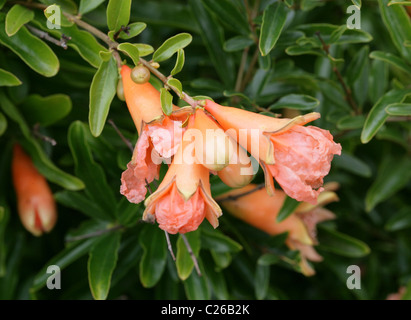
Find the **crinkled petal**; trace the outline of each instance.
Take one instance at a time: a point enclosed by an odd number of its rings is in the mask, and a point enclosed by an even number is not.
[[[153,145],[156,151],[164,158],[171,158],[176,152],[181,142],[184,130],[182,126],[180,121],[175,121],[165,118],[161,123],[149,124],[147,126],[147,131]]]
[[[185,233],[196,230],[205,217],[205,203],[199,190],[187,201],[184,200],[179,193],[175,185],[174,185],[170,191],[170,192],[163,196],[156,204],[155,212],[156,218],[160,228],[171,234],[181,233]]]

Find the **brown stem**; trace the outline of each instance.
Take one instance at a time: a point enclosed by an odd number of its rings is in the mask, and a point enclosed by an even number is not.
[[[133,154],[134,149],[131,142],[127,139],[124,136],[118,128],[112,119],[109,119],[108,122],[114,129],[121,139],[128,147],[131,151]]]
[[[333,67],[333,71],[336,75],[338,80],[343,88],[344,91],[346,96],[347,101],[357,115],[361,113],[360,112],[358,106],[354,100],[352,95],[352,91],[351,90],[345,82],[338,68],[334,65]],[[325,43],[319,31],[317,31],[316,34],[320,41],[321,42],[323,51],[326,53],[328,58],[330,59],[331,63],[333,63],[333,62],[329,57],[330,52],[329,51],[329,45]]]
[[[67,239],[67,242],[72,242],[86,239],[99,236],[103,234],[118,230],[124,229],[125,227],[121,225],[116,225],[116,226],[106,229],[100,230],[87,234],[79,236],[73,237]]]
[[[198,263],[197,259],[195,256],[189,243],[188,240],[184,234],[180,234],[184,242],[187,249],[194,264],[194,266],[198,275],[201,276],[202,276]]]
[[[241,91],[243,91],[253,75],[254,71],[254,68],[258,60],[259,52],[258,46],[257,46],[248,68],[247,73],[245,74],[243,82],[241,87]]]
[[[33,135],[40,139],[49,143],[53,146],[57,145],[57,142],[53,138],[46,136],[39,132],[40,126],[39,122],[34,125],[33,131]]]
[[[50,42],[66,50],[67,48],[67,41],[72,39],[70,38],[72,37],[67,37],[63,35],[61,39],[59,40],[56,39],[52,37],[46,32],[45,32],[27,24],[26,27],[34,34],[40,38]]]
[[[171,256],[174,261],[176,261],[176,258],[173,251],[169,235],[166,231],[165,232],[164,230],[167,243],[167,246]]]

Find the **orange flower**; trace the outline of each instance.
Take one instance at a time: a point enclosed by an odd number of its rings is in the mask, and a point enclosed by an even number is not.
[[[314,250],[313,245],[317,244],[316,235],[316,223],[335,218],[334,214],[321,206],[338,199],[337,195],[331,191],[325,191],[320,194],[318,198],[318,204],[314,205],[307,203],[301,203],[294,213],[281,222],[277,222],[276,219],[285,199],[286,195],[283,191],[277,191],[274,196],[270,197],[265,190],[254,184],[250,184],[245,187],[231,191],[221,196],[216,199],[229,213],[251,225],[265,232],[270,235],[277,235],[288,231],[286,243],[289,248],[293,250],[299,250],[301,254],[301,262],[300,266],[303,274],[309,276],[315,273],[311,266],[308,264],[307,260],[318,262],[323,258]]]
[[[38,172],[29,156],[25,154],[20,145],[15,144],[13,149],[12,172],[12,177],[17,199],[18,211],[21,222],[27,230],[35,236],[40,236],[45,232],[47,233],[51,231],[56,223],[57,217],[56,207],[52,192],[45,178]]]
[[[315,204],[318,196],[323,189],[323,178],[328,174],[333,156],[341,154],[341,146],[335,143],[331,134],[327,131],[316,127],[303,125],[319,118],[320,114],[315,112],[289,119],[279,119],[235,108],[221,106],[209,100],[206,100],[205,109],[211,113],[223,128],[258,160],[265,173],[267,190],[270,195],[274,194],[274,177],[288,195],[296,200],[309,202]]]
[[[193,136],[190,131],[194,126],[194,115],[189,117],[188,128],[186,132],[171,165],[157,191],[147,198],[145,202],[146,208],[143,215],[143,220],[148,221],[152,221],[157,220],[160,228],[171,234],[184,233],[196,230],[205,217],[215,229],[218,225],[218,218],[221,214],[221,209],[213,199],[212,200],[209,181],[209,170],[196,161],[195,152],[195,143],[191,141]]]
[[[401,287],[400,287],[398,292],[389,294],[386,299],[387,300],[402,300],[403,297],[407,290],[408,289],[404,286],[403,286]]]
[[[163,158],[167,161],[174,155],[181,141],[182,135],[184,131],[182,127],[182,121],[188,116],[183,108],[179,109],[174,106],[175,111],[170,117],[166,116],[162,113],[160,98],[160,93],[149,83],[141,84],[137,84],[132,81],[130,76],[131,70],[128,66],[123,66],[121,71],[125,97],[128,108],[138,131],[139,137],[137,142],[131,159],[122,175],[120,193],[127,197],[130,202],[139,203],[144,200],[147,191],[146,186],[149,183],[158,178],[158,172]]]

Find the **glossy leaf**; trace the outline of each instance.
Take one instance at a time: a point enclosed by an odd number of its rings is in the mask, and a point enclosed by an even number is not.
[[[123,31],[120,33],[119,38],[127,40],[137,36],[138,35],[145,30],[146,26],[147,26],[145,23],[141,22],[134,22],[136,23],[132,23],[127,26],[128,28],[127,32]]]
[[[310,110],[316,108],[319,104],[320,102],[315,98],[307,95],[297,94],[291,94],[281,98],[281,99],[274,104],[269,107],[270,110],[277,109],[286,108],[302,110]]]
[[[389,74],[388,69],[388,64],[381,60],[372,60],[371,67],[369,79],[369,98],[374,105],[378,100],[385,92],[388,86],[388,78]]]
[[[57,29],[62,26],[66,27],[70,27],[74,25],[74,22],[69,20],[66,16],[62,14],[62,11],[67,12],[66,10],[62,9],[61,5],[58,5],[54,3],[51,3],[43,12],[48,21],[49,24],[53,25],[55,29]],[[60,4],[62,4],[61,1]]]
[[[217,230],[210,231],[203,229],[201,233],[201,239],[202,247],[206,248],[211,249],[216,252],[237,252],[242,250],[242,246],[238,243]]]
[[[389,0],[378,0],[380,10],[383,21],[390,35],[393,42],[401,56],[407,60],[405,61],[411,61],[411,48],[404,46],[404,41],[411,41],[411,22],[408,15],[406,11],[403,7],[399,6],[388,6]]]
[[[352,91],[354,100],[359,106],[363,106],[367,98],[368,89],[369,83],[369,57],[368,59],[369,51],[369,46],[363,46],[353,57],[350,63],[346,72],[348,85]]]
[[[259,42],[259,48],[262,55],[264,56],[270,53],[270,52],[274,47],[284,27],[289,9],[285,6],[283,2],[275,2],[267,7],[264,11],[263,16],[263,20],[260,33]]]
[[[79,190],[84,188],[84,183],[79,179],[67,173],[56,167],[46,155],[38,142],[32,137],[31,132],[20,112],[11,102],[4,93],[5,92],[0,91],[0,105],[7,116],[18,124],[25,139],[25,141],[20,141],[24,148],[31,156],[34,164],[41,174],[42,174],[49,180],[69,190]]]
[[[156,285],[160,279],[165,269],[167,257],[167,249],[164,231],[155,226],[147,226],[140,232],[139,242],[144,251],[143,256],[140,262],[140,270],[139,268],[140,281],[145,288],[150,288]]]
[[[185,61],[185,54],[183,49],[179,49],[177,52],[177,55],[176,62],[173,69],[171,70],[170,75],[175,75],[181,71],[183,69]]]
[[[277,222],[281,222],[283,221],[295,211],[298,206],[299,206],[300,202],[292,198],[287,196],[280,210],[276,219]]]
[[[411,75],[411,65],[408,64],[401,58],[388,52],[378,51],[374,51],[370,53],[370,58],[381,60],[388,63],[397,68]]]
[[[182,85],[180,81],[179,80],[174,78],[170,78],[167,82],[167,85],[176,90],[177,90],[179,95],[181,95],[183,91],[182,89]]]
[[[340,119],[337,123],[337,128],[341,130],[346,130],[361,129],[364,125],[365,119],[364,115],[354,116],[349,115],[351,116],[346,116]]]
[[[372,172],[371,169],[368,164],[361,160],[349,154],[343,152],[340,156],[334,158],[333,160],[333,164],[334,166],[342,168],[359,176],[366,177],[368,178],[372,176]]]
[[[388,115],[385,111],[385,108],[389,105],[395,103],[401,103],[406,97],[406,96],[411,94],[411,90],[397,90],[395,89],[388,92],[382,97],[380,98],[370,111],[366,119],[361,135],[361,143],[368,143],[375,135],[384,123],[388,117]]]
[[[223,49],[223,38],[222,31],[214,17],[208,12],[204,6],[204,1],[200,0],[190,0],[190,7],[200,29],[202,38],[211,60],[217,73],[226,86],[230,88],[234,85],[235,77],[235,72],[233,60],[227,54]],[[225,57],[224,61],[221,57]]]
[[[107,61],[103,61],[98,70],[93,78],[90,90],[89,115],[90,132],[96,137],[100,135],[103,130],[109,111],[111,103],[116,93],[116,90],[118,78],[118,73],[115,59],[112,57]]]
[[[106,236],[105,236],[94,245],[90,252],[88,263],[88,273],[90,289],[95,300],[105,300],[107,297],[110,289],[111,279],[112,275],[117,263],[119,246],[120,246],[121,233],[117,232],[114,232]]]
[[[379,168],[377,177],[367,192],[365,200],[366,207],[366,211],[371,211],[375,206],[383,201],[388,199],[405,186],[411,177],[411,160],[407,157],[400,158],[386,157]]]
[[[5,25],[5,30],[8,36],[12,36],[25,24],[31,21],[34,17],[34,12],[31,10],[27,8],[20,5],[16,4],[9,10],[6,16]]]
[[[140,58],[148,55],[154,52],[154,50],[152,46],[145,44],[139,43],[133,44],[135,45],[139,51]]]
[[[19,30],[14,36],[10,37],[5,33],[5,15],[0,12],[0,44],[6,46],[22,59],[28,66],[41,75],[48,77],[54,76],[59,71],[59,62],[57,57],[47,44],[32,34],[23,26]]]
[[[76,3],[72,0],[58,0],[58,4],[64,12],[66,12],[70,14],[76,14],[77,12],[77,7]],[[56,2],[56,0],[39,0],[40,2],[49,6],[55,4]]]
[[[266,297],[269,285],[270,271],[270,270],[269,266],[258,264],[257,263],[255,274],[255,294],[257,299],[260,300],[264,299]]]
[[[361,9],[362,4],[362,0],[352,0],[352,3],[359,9]]]
[[[202,276],[199,276],[196,272],[192,272],[189,278],[184,281],[184,287],[186,295],[189,300],[205,300],[210,299],[210,289],[207,281],[207,277],[204,273],[202,266],[201,260],[199,260],[200,269],[202,273]]]
[[[180,235],[177,241],[176,265],[179,278],[184,281],[189,277],[192,272],[194,268],[194,264],[192,259],[189,253],[185,243],[181,235]],[[195,257],[198,259],[201,246],[200,235],[200,231],[191,232],[186,234],[185,236],[190,245],[190,246]]]
[[[411,208],[408,206],[402,208],[396,212],[394,214],[387,222],[385,225],[385,229],[389,231],[397,231],[405,229],[411,227]]]
[[[191,43],[192,39],[191,35],[187,33],[181,33],[167,39],[154,53],[153,56],[153,60],[157,62],[161,62],[170,58],[175,53],[184,48]]]
[[[8,71],[1,69],[0,70],[0,86],[17,86],[22,84],[21,80],[19,79],[13,74]]]
[[[79,11],[80,14],[83,15],[94,10],[95,9],[101,4],[106,1],[104,0],[80,0]]]
[[[370,253],[370,249],[367,244],[361,241],[350,236],[334,230],[320,226],[318,228],[318,233],[320,248],[324,250],[329,251],[342,256],[352,258],[358,258],[366,256]]]
[[[411,116],[411,104],[409,103],[393,103],[395,104],[388,105],[385,110],[386,110],[387,113],[392,116]]]
[[[139,52],[138,48],[134,45],[130,43],[122,43],[118,45],[118,50],[119,50],[127,54],[132,60],[135,66],[139,64]]]
[[[69,146],[74,158],[76,175],[82,179],[86,186],[86,193],[101,209],[105,211],[108,216],[113,217],[115,212],[115,205],[116,201],[112,190],[107,181],[103,168],[95,162],[92,156],[91,150],[86,140],[87,128],[84,124],[78,121],[75,121],[70,125],[68,133],[68,140]]]
[[[167,89],[163,88],[161,88],[160,91],[160,99],[163,112],[166,115],[170,115],[173,109],[173,105],[172,102],[173,98],[171,94]]]
[[[72,103],[70,97],[66,95],[62,94],[57,94],[45,97],[39,95],[31,95],[26,98],[20,106],[21,110],[29,120],[32,124],[39,123],[43,126],[47,126],[52,124],[64,118],[68,114],[70,113],[72,107]]]
[[[239,35],[241,36],[236,36],[227,40],[224,44],[224,50],[228,52],[233,52],[242,50],[254,44],[254,40],[252,38]]]
[[[0,112],[0,138],[3,135],[7,128],[7,120],[3,113]]]
[[[130,16],[131,0],[120,0],[122,1],[114,0],[109,0],[107,7],[107,23],[109,30],[115,31],[119,30],[123,26],[127,26],[129,22]]]

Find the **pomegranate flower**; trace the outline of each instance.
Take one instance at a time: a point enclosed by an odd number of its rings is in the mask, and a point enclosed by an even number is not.
[[[216,199],[227,212],[249,224],[265,232],[270,235],[277,235],[288,231],[286,244],[290,249],[300,251],[301,255],[300,267],[303,274],[309,276],[315,273],[313,269],[309,264],[307,260],[318,262],[323,259],[315,250],[313,246],[317,244],[316,235],[316,227],[317,223],[334,218],[334,214],[321,206],[338,199],[337,195],[332,191],[324,191],[318,196],[318,205],[313,205],[309,203],[301,203],[294,213],[281,222],[277,222],[277,216],[287,195],[282,191],[277,191],[274,196],[270,197],[264,189],[259,188],[254,184],[250,184],[242,188],[231,191],[221,196]]]
[[[127,66],[123,66],[121,72],[126,102],[129,110],[139,134],[139,137],[135,146],[131,161],[127,164],[127,169],[122,173],[120,193],[127,197],[128,200],[133,203],[139,203],[144,200],[147,190],[146,188],[147,184],[158,178],[158,173],[162,160],[168,162],[175,153],[181,141],[182,135],[184,131],[182,127],[182,122],[187,116],[186,111],[182,108],[173,107],[177,110],[170,116],[165,116],[162,111],[159,91],[154,88],[150,83],[140,84],[133,82],[130,75],[131,69]]]
[[[157,190],[145,200],[146,208],[143,215],[143,220],[152,222],[156,219],[160,228],[171,234],[184,233],[196,230],[205,217],[215,229],[218,225],[218,218],[221,214],[221,210],[217,203],[212,199],[209,180],[209,170],[197,161],[195,155],[195,142],[191,140],[194,135],[190,131],[194,125],[194,116],[190,116],[187,130],[184,134],[183,140],[163,180]]]
[[[341,155],[341,146],[333,141],[333,137],[328,131],[312,126],[302,126],[319,118],[320,114],[315,112],[289,119],[279,119],[235,108],[221,106],[209,100],[206,100],[205,109],[210,112],[223,128],[258,160],[264,172],[266,179],[266,188],[270,196],[274,194],[274,178],[289,196],[299,201],[304,201],[315,204],[319,195],[323,190],[323,179],[329,172],[333,155]]]
[[[29,157],[18,144],[15,144],[13,149],[12,172],[12,177],[17,199],[19,217],[24,227],[35,236],[40,236],[51,231],[56,223],[57,217],[56,205],[50,188],[46,180],[37,170]]]

